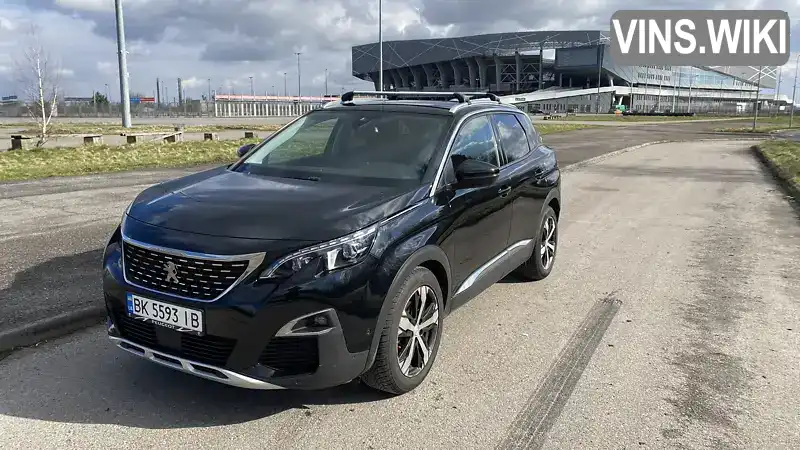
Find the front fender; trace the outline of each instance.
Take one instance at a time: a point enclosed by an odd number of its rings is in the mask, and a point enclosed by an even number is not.
[[[445,298],[449,299],[452,293],[451,272],[450,263],[444,251],[439,247],[428,242],[434,231],[433,227],[419,233],[400,244],[388,255],[384,258],[377,276],[375,282],[370,284],[370,295],[382,298],[382,304],[375,327],[364,371],[368,370],[374,363],[383,327],[390,312],[391,303],[387,300],[393,298],[400,289],[403,282],[417,266],[434,261],[443,267],[447,285],[442,287]],[[448,301],[443,315],[448,313],[450,304]],[[395,274],[389,279],[388,274]]]

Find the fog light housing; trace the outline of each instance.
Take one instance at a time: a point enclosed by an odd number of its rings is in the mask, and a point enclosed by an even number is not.
[[[289,322],[280,329],[275,336],[292,336],[317,335],[326,333],[338,326],[338,322],[332,309],[329,309],[302,316]]]

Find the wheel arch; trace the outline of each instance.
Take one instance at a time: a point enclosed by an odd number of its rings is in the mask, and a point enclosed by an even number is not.
[[[408,257],[397,272],[384,299],[373,335],[364,371],[368,370],[374,363],[379,345],[382,326],[386,319],[391,305],[387,300],[394,297],[404,281],[416,267],[424,267],[432,272],[437,279],[443,294],[444,317],[447,313],[452,292],[451,274],[449,261],[445,253],[440,247],[433,245],[425,245],[417,250]]]
[[[543,204],[542,209],[540,216],[544,214],[544,210],[548,207],[552,208],[555,211],[556,219],[560,219],[560,215],[562,210],[562,207],[559,188],[555,188],[550,190]]]

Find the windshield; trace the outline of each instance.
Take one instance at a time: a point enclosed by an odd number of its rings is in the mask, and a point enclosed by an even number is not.
[[[262,144],[238,167],[238,171],[273,176],[335,182],[392,185],[421,182],[427,171],[433,155],[448,127],[451,117],[442,115],[383,111],[345,110],[328,111],[319,110],[311,113],[295,122]]]

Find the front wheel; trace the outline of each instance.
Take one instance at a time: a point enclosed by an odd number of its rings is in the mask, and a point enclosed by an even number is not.
[[[551,273],[555,260],[558,243],[558,220],[553,209],[548,206],[544,212],[537,236],[533,253],[529,259],[518,268],[517,273],[526,280],[535,281],[544,279]]]
[[[395,394],[401,394],[411,391],[423,382],[430,370],[437,356],[442,330],[443,295],[437,279],[431,271],[423,267],[416,267],[404,281],[398,293],[391,300],[390,313],[382,327],[378,350],[374,364],[361,378],[365,384],[375,389]]]

